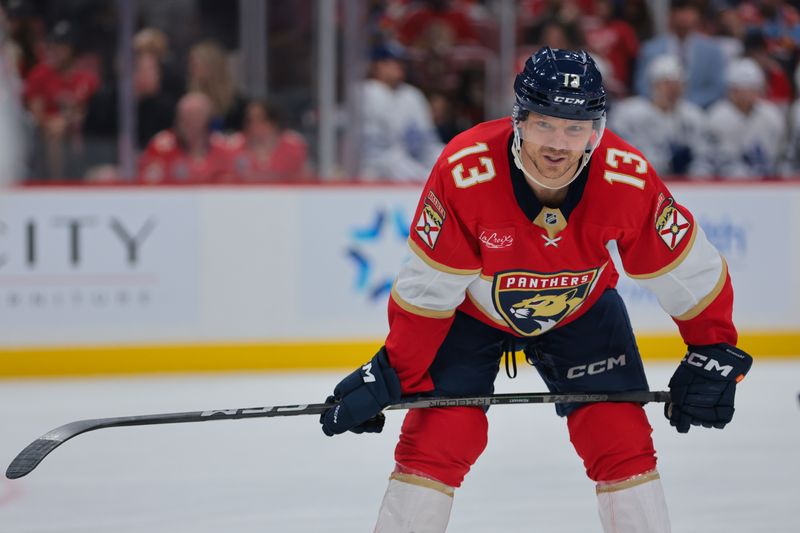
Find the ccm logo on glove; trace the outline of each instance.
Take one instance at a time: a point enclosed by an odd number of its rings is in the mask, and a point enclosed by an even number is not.
[[[684,359],[688,364],[698,367],[710,372],[711,371],[717,370],[722,376],[727,377],[734,368],[730,365],[721,365],[718,361],[694,352],[689,352]]]
[[[372,367],[372,363],[370,362],[362,366],[363,373],[363,379],[364,383],[371,383],[376,381],[375,376],[371,373]]]
[[[385,348],[381,348],[373,358],[346,377],[336,386],[332,395],[325,402],[337,404],[326,411],[319,417],[323,432],[329,436],[351,431],[355,433],[376,433],[382,430],[385,420],[382,410],[389,405],[400,400],[401,394],[401,385],[395,370],[391,367]]]

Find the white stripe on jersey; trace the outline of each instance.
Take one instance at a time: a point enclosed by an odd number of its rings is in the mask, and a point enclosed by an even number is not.
[[[449,316],[463,302],[467,288],[474,279],[478,276],[477,272],[473,274],[456,274],[435,269],[432,265],[416,254],[412,254],[410,259],[401,269],[392,292],[395,302],[407,311],[424,316],[440,317]]]
[[[721,290],[727,275],[727,270],[724,260],[716,249],[708,240],[700,227],[696,225],[696,234],[689,250],[684,255],[683,260],[667,271],[660,271],[652,275],[629,276],[636,280],[638,284],[652,291],[656,296],[662,308],[671,316],[684,320],[697,316],[713,299]]]
[[[493,278],[488,278],[483,275],[472,281],[468,289],[468,295],[474,305],[485,315],[498,324],[507,327],[508,325],[495,309],[493,301],[493,295],[492,290],[493,282]]]

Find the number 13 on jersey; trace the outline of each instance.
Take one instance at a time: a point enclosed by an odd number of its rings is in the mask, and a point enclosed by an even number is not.
[[[496,173],[492,157],[478,157],[479,166],[470,166],[468,169],[469,176],[464,178],[464,167],[461,162],[452,168],[451,173],[454,179],[456,186],[460,188],[466,188],[481,183],[489,181],[495,177]],[[477,154],[490,151],[486,143],[478,142],[473,145],[462,149],[447,158],[448,163],[453,163],[470,155]]]
[[[613,148],[608,148],[606,155],[606,165],[614,169],[619,169],[620,160],[625,165],[632,166],[635,162],[634,173],[641,175],[646,174],[648,167],[647,161],[637,154],[630,152]],[[646,182],[642,179],[629,174],[613,171],[607,169],[604,174],[604,179],[612,185],[616,182],[626,184],[643,190]]]

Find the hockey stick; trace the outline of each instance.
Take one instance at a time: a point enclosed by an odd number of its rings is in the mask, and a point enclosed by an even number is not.
[[[82,420],[72,422],[51,430],[30,444],[17,455],[6,470],[6,478],[17,479],[30,473],[53,450],[68,440],[85,432],[112,427],[164,424],[252,418],[305,415],[318,415],[337,404],[317,404],[291,405],[159,414]],[[541,393],[512,393],[477,396],[415,399],[390,405],[386,410],[444,407],[547,403],[593,402],[669,402],[669,391],[636,391],[631,392],[603,394],[599,393],[569,393],[563,394]]]

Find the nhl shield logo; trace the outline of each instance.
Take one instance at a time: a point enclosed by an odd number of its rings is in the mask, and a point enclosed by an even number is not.
[[[598,268],[593,270],[574,272],[570,271],[546,274],[528,271],[511,271],[495,274],[493,285],[494,307],[514,331],[525,336],[535,336],[550,330],[580,307],[588,296],[598,276]]]
[[[666,200],[666,205],[662,202],[663,207],[659,206],[659,213],[656,219],[655,228],[659,236],[670,250],[674,250],[682,240],[691,227],[691,223],[686,218],[674,205],[674,201],[671,197]]]

